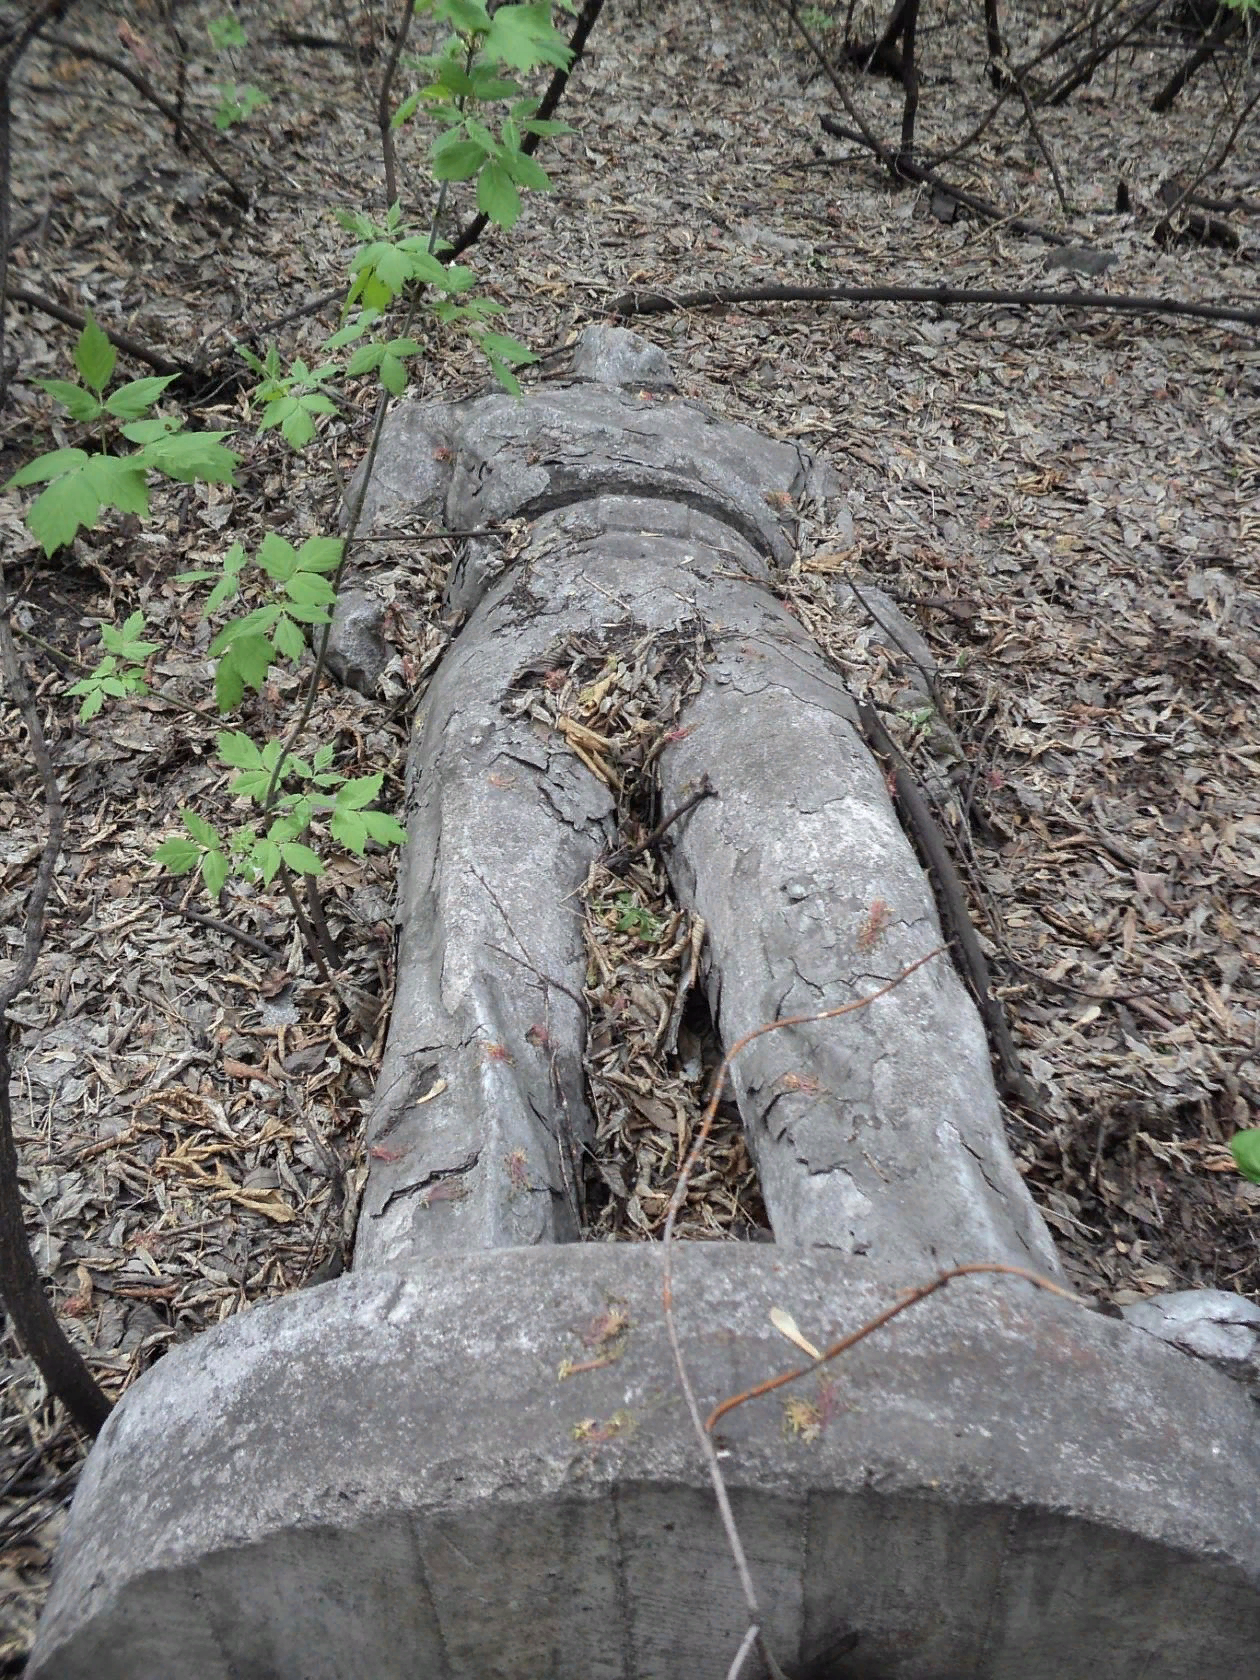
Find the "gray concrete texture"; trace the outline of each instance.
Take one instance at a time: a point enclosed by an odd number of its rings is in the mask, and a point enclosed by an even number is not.
[[[412,1274],[357,1274],[247,1314],[166,1355],[110,1419],[86,1473],[30,1680],[690,1680],[724,1676],[748,1622],[706,1475],[679,1393],[662,1321],[660,1248],[605,1245],[491,1252],[428,1263]],[[788,1398],[820,1403],[816,1377],[732,1411],[717,1427],[721,1460],[776,1652],[790,1674],[893,1680],[1244,1680],[1260,1647],[1256,1499],[1260,1413],[1239,1385],[1124,1325],[1002,1279],[959,1282],[835,1364],[828,1419],[815,1441],[790,1432]],[[675,1289],[682,1341],[704,1407],[800,1361],[768,1317],[783,1308],[819,1343],[860,1323],[888,1296],[851,1258],[820,1250],[689,1244],[677,1256]],[[625,1318],[624,1340],[599,1340],[611,1307]]]
[[[680,704],[675,744],[660,755],[661,807],[675,809],[706,775],[718,791],[672,833],[668,863],[681,899],[707,921],[706,989],[724,1044],[770,1019],[843,1006],[886,984],[942,940],[929,887],[893,812],[880,771],[854,729],[852,700],[802,628],[770,591],[775,568],[794,554],[790,526],[798,499],[832,496],[840,487],[808,454],[651,391],[578,383],[514,401],[498,394],[461,405],[404,410],[383,439],[363,516],[429,512],[464,530],[512,516],[531,518],[528,542],[505,572],[490,544],[454,579],[453,597],[470,616],[426,694],[413,744],[395,1017],[368,1140],[377,1149],[359,1228],[355,1265],[400,1265],[423,1253],[576,1237],[582,1148],[592,1132],[581,1086],[583,957],[578,889],[612,837],[613,797],[558,736],[541,733],[519,691],[570,647],[624,647],[647,629],[663,647],[705,643],[698,695]],[[735,1063],[734,1083],[776,1239],[883,1257],[891,1284],[980,1255],[1060,1275],[1055,1249],[1007,1152],[982,1029],[970,998],[944,955],[866,1012],[761,1037]],[[583,340],[580,365],[601,370],[601,334]],[[625,333],[607,347],[618,368],[634,349]],[[425,462],[409,491],[403,458]],[[663,670],[663,716],[669,716],[671,674]],[[863,943],[873,912],[883,918],[877,938]]]
[[[412,738],[394,1018],[368,1132],[370,1166],[351,1277],[244,1315],[167,1356],[127,1394],[100,1438],[78,1493],[29,1680],[307,1680],[433,1676],[435,1680],[706,1680],[726,1673],[748,1620],[664,1335],[659,1247],[580,1244],[582,1155],[592,1130],[582,1076],[584,956],[577,896],[592,864],[617,839],[614,797],[531,705],[531,686],[578,647],[617,654],[649,638],[670,740],[658,757],[661,809],[674,809],[707,778],[716,790],[672,828],[666,858],[677,896],[708,924],[702,983],[723,1044],[775,1017],[838,1007],[870,994],[941,942],[933,901],[837,675],[772,592],[801,503],[842,525],[839,485],[808,453],[728,424],[679,397],[662,354],[624,330],[592,329],[576,348],[574,378],[527,396],[397,409],[364,499],[369,523],[415,513],[473,529],[447,603],[468,618],[426,692]],[[1255,1671],[1260,1643],[1260,1413],[1251,1399],[1258,1310],[1230,1295],[1145,1303],[1125,1325],[1006,1279],[957,1282],[828,1370],[734,1412],[720,1425],[721,1460],[775,1650],[793,1680],[1233,1679]],[[866,1010],[758,1038],[735,1062],[734,1083],[776,1244],[679,1247],[675,1290],[684,1350],[705,1406],[794,1362],[768,1315],[778,1307],[821,1344],[951,1264],[994,1259],[1062,1277],[1052,1242],[1008,1153],[978,1014],[943,954]],[[356,606],[347,671],[376,658],[370,608]],[[509,546],[488,524],[526,521]],[[908,625],[892,639],[925,654]]]

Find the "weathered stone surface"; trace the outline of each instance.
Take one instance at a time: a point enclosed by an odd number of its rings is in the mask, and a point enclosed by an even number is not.
[[[428,1263],[412,1275],[359,1274],[247,1314],[171,1353],[122,1400],[89,1465],[29,1680],[411,1680],[423,1674],[451,1680],[700,1680],[725,1673],[747,1621],[701,1459],[677,1389],[661,1316],[659,1249],[603,1246],[490,1253]],[[785,1426],[787,1399],[819,1403],[816,1378],[733,1411],[718,1427],[722,1462],[776,1653],[793,1675],[829,1645],[851,1646],[829,1674],[903,1680],[1241,1680],[1260,1642],[1260,1541],[1255,1518],[1260,1412],[1239,1387],[1149,1336],[1001,1279],[956,1285],[836,1363],[822,1434],[810,1441]],[[854,1326],[891,1298],[859,1259],[748,1245],[691,1246],[677,1254],[675,1290],[683,1345],[704,1408],[798,1360],[767,1318],[779,1306],[819,1342]],[[628,1318],[625,1344],[590,1342],[613,1302]],[[565,1359],[587,1366],[558,1381]]]
[[[469,403],[447,435],[453,460],[446,516],[461,527],[530,514],[530,541],[499,581],[464,572],[453,587],[472,614],[429,692],[412,754],[407,881],[400,912],[399,994],[371,1141],[376,1148],[355,1263],[393,1265],[430,1250],[575,1235],[581,1145],[588,1128],[580,1091],[582,955],[575,893],[610,834],[611,798],[560,737],[540,738],[512,702],[525,674],[544,670],[557,647],[622,645],[648,629],[662,645],[708,642],[701,692],[677,718],[679,741],[660,757],[663,808],[676,808],[706,774],[719,792],[674,829],[668,854],[676,885],[709,925],[709,996],[725,1044],[777,1016],[836,1008],[876,989],[942,941],[929,889],[890,806],[881,774],[852,727],[853,703],[808,636],[770,592],[796,495],[824,479],[800,454],[675,402],[644,405],[636,392],[585,386]],[[740,1057],[733,1076],[776,1238],[878,1256],[892,1279],[960,1260],[999,1259],[1059,1274],[1054,1247],[1008,1155],[982,1031],[970,1000],[944,956],[866,1012],[757,1039]]]
[[[1260,1305],[1234,1292],[1208,1289],[1163,1293],[1121,1309],[1127,1322],[1207,1362],[1247,1385],[1260,1396]]]
[[[631,330],[614,327],[606,327],[582,335],[574,349],[573,376],[579,380],[615,385],[673,391],[676,387],[674,373],[664,352]]]
[[[391,653],[381,634],[385,611],[383,603],[367,590],[350,588],[340,591],[333,614],[326,653],[326,664],[338,681],[370,697],[375,694],[377,682],[390,661]],[[311,638],[318,646],[318,632]]]

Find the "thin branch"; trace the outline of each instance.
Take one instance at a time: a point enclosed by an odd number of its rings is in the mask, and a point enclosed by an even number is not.
[[[938,946],[905,968],[886,985],[867,995],[828,1010],[777,1019],[749,1031],[730,1046],[717,1070],[700,1126],[680,1172],[668,1209],[663,1234],[663,1312],[680,1384],[709,1472],[723,1525],[760,1649],[774,1680],[785,1680],[770,1650],[760,1629],[760,1608],[715,1448],[701,1416],[684,1358],[673,1307],[672,1249],[676,1218],[686,1195],[690,1177],[711,1131],[731,1065],[738,1054],[756,1038],[776,1030],[814,1024],[848,1015],[866,1008],[901,985],[911,975],[945,949]]]
[[[11,215],[10,192],[11,168],[11,87],[13,73],[27,47],[48,23],[60,20],[73,0],[48,0],[47,4],[33,7],[0,61],[0,408],[4,405],[7,395],[7,374],[5,364],[5,330],[6,300],[11,294],[8,284],[8,271],[11,243]]]
[[[1069,1290],[1025,1268],[998,1262],[975,1262],[957,1266],[942,1272],[930,1282],[903,1293],[899,1300],[854,1331],[843,1336],[821,1352],[818,1357],[805,1365],[780,1374],[727,1399],[714,1408],[703,1424],[709,1435],[719,1420],[740,1405],[793,1382],[818,1370],[889,1322],[898,1315],[944,1288],[955,1279],[968,1276],[997,1274],[1016,1277],[1084,1308],[1086,1304]]]
[[[706,773],[702,778],[700,786],[657,825],[645,839],[634,845],[618,847],[604,858],[604,866],[611,871],[622,867],[635,858],[648,852],[657,847],[670,827],[702,801],[711,797],[718,797],[718,791],[710,782]]]
[[[1030,290],[1026,291],[980,288],[892,286],[857,287],[853,286],[814,287],[773,285],[741,288],[709,288],[675,295],[654,291],[627,291],[605,305],[608,314],[626,316],[660,314],[678,310],[767,302],[896,302],[936,304],[940,306],[977,305],[1088,309],[1138,315],[1168,315],[1260,326],[1260,309],[1204,304],[1165,298],[1075,291]]]
[[[398,198],[397,159],[393,136],[391,101],[392,86],[402,52],[406,42],[415,10],[415,0],[402,0],[401,17],[396,27],[393,43],[381,78],[376,107],[377,124],[380,135],[385,177],[385,204],[391,207]]]
[[[787,12],[794,26],[809,47],[815,58],[832,84],[845,110],[858,129],[862,142],[867,145],[894,176],[897,172],[895,156],[874,134],[857,108],[850,94],[821,45],[804,22],[793,0],[775,0],[782,10]]]
[[[1035,141],[1050,170],[1061,208],[1065,216],[1070,216],[1072,212],[1056,160],[1039,124],[1023,78],[1003,64],[1003,68],[1012,76],[1024,107],[1026,118]]]
[[[897,800],[909,824],[920,853],[935,877],[945,927],[956,947],[995,1052],[1006,1088],[1036,1114],[1043,1106],[1038,1092],[1022,1067],[1001,1005],[993,995],[988,965],[967,908],[963,886],[944,837],[903,758],[872,705],[858,704],[858,715],[869,746],[885,760],[893,772]]]
[[[1242,10],[1234,11],[1224,4],[1220,4],[1210,32],[1151,100],[1150,109],[1153,113],[1163,114],[1170,110],[1177,97],[1201,67],[1225,45],[1241,22]]]
[[[1018,232],[1040,238],[1045,242],[1061,245],[1072,243],[1067,236],[1023,218],[1011,216],[1001,208],[978,196],[945,180],[933,170],[907,156],[896,158],[896,173],[903,178],[919,182],[947,195],[982,217],[1002,224]],[[820,118],[820,124],[825,132],[836,138],[865,144],[865,137],[848,129],[824,113]]]
[[[91,1374],[84,1359],[65,1334],[45,1290],[26,1235],[10,1097],[11,1067],[9,1058],[7,1012],[14,998],[26,987],[33,973],[42,942],[44,914],[64,833],[65,811],[38,712],[24,677],[10,631],[7,593],[0,579],[0,657],[11,699],[25,721],[31,750],[43,784],[48,815],[48,832],[27,905],[23,950],[12,973],[0,989],[0,1288],[17,1335],[43,1376],[51,1394],[60,1399],[77,1425],[95,1437],[110,1412],[112,1405]]]
[[[1063,105],[1076,89],[1091,80],[1096,70],[1110,57],[1139,34],[1149,19],[1163,7],[1165,0],[1150,0],[1148,4],[1130,19],[1119,32],[1091,49],[1083,58],[1075,69],[1043,96],[1042,102],[1055,106]]]
[[[97,323],[117,349],[150,367],[157,373],[189,376],[197,371],[191,364],[174,360],[134,339],[125,333],[112,329],[103,323]],[[25,286],[10,285],[6,293],[13,302],[23,303],[76,330],[81,330],[86,322],[83,314]]]
[[[199,138],[178,108],[157,91],[147,79],[123,60],[101,51],[87,43],[59,35],[48,35],[48,42],[81,58],[99,63],[127,81],[174,125],[176,132],[183,132],[188,142],[210,169],[228,188],[233,199],[240,208],[249,208],[250,194],[220,163],[209,146]]]

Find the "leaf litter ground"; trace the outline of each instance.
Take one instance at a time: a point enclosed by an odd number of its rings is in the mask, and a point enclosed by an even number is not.
[[[1180,1284],[1260,1290],[1260,1191],[1233,1173],[1225,1145],[1235,1128],[1260,1124],[1260,671],[1260,356],[1254,334],[1198,323],[1049,311],[786,305],[674,314],[639,324],[669,351],[687,395],[826,456],[844,481],[852,520],[802,522],[799,561],[783,593],[854,687],[878,701],[949,829],[1039,1108],[1007,1110],[1011,1146],[1081,1288],[1107,1305]],[[16,1009],[14,1108],[33,1242],[62,1314],[98,1377],[115,1395],[167,1347],[254,1304],[334,1274],[346,1252],[364,1172],[360,1126],[389,1017],[393,859],[334,860],[324,892],[343,958],[341,999],[315,982],[278,894],[235,891],[223,915],[148,861],[183,805],[232,821],[212,752],[206,625],[175,576],[276,529],[293,542],[334,529],[342,484],[362,453],[373,397],[364,387],[327,423],[318,460],[242,431],[240,488],[185,487],[157,496],[154,522],[115,521],[50,563],[34,548],[12,496],[0,499],[9,591],[70,815],[41,962]],[[819,133],[836,99],[773,5],[630,2],[601,19],[563,110],[578,131],[546,151],[557,189],[469,255],[516,333],[547,356],[534,378],[563,377],[574,333],[620,290],[776,283],[1046,285],[1050,247],[974,219],[938,220],[927,192],[891,188],[867,155]],[[238,338],[312,360],[335,315],[287,315],[340,284],[347,250],[330,210],[381,202],[372,88],[383,46],[369,13],[334,47],[322,8],[256,7],[248,73],[273,94],[247,127],[205,142],[252,194],[248,210],[138,93],[96,60],[62,45],[29,54],[15,96],[13,281],[169,351],[223,358]],[[1157,242],[1157,190],[1219,142],[1224,78],[1203,72],[1165,117],[1146,109],[1181,48],[1155,35],[1040,120],[1074,207],[1064,218],[1043,153],[1013,111],[943,173],[1017,213],[1119,257],[1100,285],[1219,302],[1256,297],[1255,124],[1204,188],[1236,208],[1237,248]],[[590,1186],[592,1238],[655,1235],[716,1049],[690,983],[700,942],[650,853],[587,883],[591,1085],[599,1135]],[[0,1669],[21,1670],[84,1450],[9,1335],[0,1344]],[[361,570],[387,602],[394,662],[374,700],[328,685],[312,724],[350,776],[386,769],[385,804],[398,806],[410,708],[452,632],[440,609],[451,548],[404,524],[373,535]],[[590,706],[595,673],[576,648],[537,693],[577,747],[622,781],[669,718],[654,701],[652,650],[623,649],[611,708]],[[974,20],[924,7],[920,143],[944,148],[990,102]],[[63,688],[98,658],[99,624],[139,608],[162,643],[153,683],[201,715],[152,700],[79,724]],[[27,308],[10,312],[8,345],[18,362],[0,432],[4,477],[48,438],[53,416],[36,380],[66,376],[73,333]],[[0,711],[0,907],[14,947],[44,830],[39,794],[15,712]],[[764,1235],[764,1217],[736,1116],[726,1113],[686,1209],[687,1236]],[[156,11],[141,3],[69,15],[63,34],[140,67],[169,96],[176,57]],[[907,699],[912,661],[880,641],[849,580],[883,589],[913,621],[936,662],[937,717]],[[420,396],[461,396],[484,382],[467,350],[439,337],[415,382]],[[192,52],[188,103],[208,123],[221,70],[198,44],[214,7],[179,12]],[[246,725],[271,734],[293,714],[299,681],[281,674],[248,709]],[[855,95],[882,136],[898,131],[899,90],[867,78]],[[205,429],[249,425],[243,399],[224,386],[193,417]],[[1030,47],[1060,25],[1014,9],[1007,33]],[[404,200],[426,176],[418,143],[403,136]],[[647,806],[626,800],[627,839],[643,835]],[[1120,175],[1134,208],[1114,213]]]

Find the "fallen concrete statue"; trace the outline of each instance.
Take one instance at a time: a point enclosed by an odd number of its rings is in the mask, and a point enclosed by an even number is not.
[[[473,530],[449,593],[467,619],[426,692],[413,739],[395,1012],[368,1135],[370,1167],[351,1275],[246,1314],[170,1353],[122,1399],[84,1472],[30,1680],[327,1679],[686,1680],[726,1674],[750,1620],[661,1320],[661,1246],[582,1243],[582,1185],[592,1126],[583,1073],[585,959],[577,897],[593,863],[618,845],[616,778],[590,734],[541,725],[537,697],[551,672],[650,645],[661,727],[651,755],[674,892],[708,930],[697,977],[722,1044],[783,1016],[819,1014],[889,987],[869,1008],[756,1038],[733,1063],[732,1080],[775,1242],[677,1245],[672,1296],[690,1377],[705,1409],[783,1369],[782,1313],[823,1345],[950,1266],[994,1260],[1063,1281],[1055,1248],[1008,1151],[977,1011],[945,955],[909,969],[942,942],[930,893],[836,674],[772,591],[799,499],[839,497],[840,484],[809,456],[676,398],[665,357],[628,332],[592,329],[577,347],[573,380],[529,394],[397,410],[366,489],[365,520],[400,507]],[[726,1412],[715,1437],[771,1651],[792,1678],[1238,1680],[1260,1648],[1260,1413],[1246,1389],[1187,1348],[1247,1376],[1259,1338],[1245,1311],[1210,1301],[1198,1341],[1193,1303],[1130,1326],[1001,1276],[961,1281],[799,1385]]]

